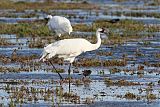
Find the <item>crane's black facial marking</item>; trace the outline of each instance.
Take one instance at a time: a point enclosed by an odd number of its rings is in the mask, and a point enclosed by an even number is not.
[[[49,21],[49,18],[46,17],[45,20],[48,21]]]
[[[44,18],[45,22],[45,24],[47,24],[49,20],[49,18]]]
[[[48,18],[43,18],[47,21],[50,19]]]
[[[101,31],[100,32],[100,33],[104,33],[105,31],[105,29],[103,27]]]

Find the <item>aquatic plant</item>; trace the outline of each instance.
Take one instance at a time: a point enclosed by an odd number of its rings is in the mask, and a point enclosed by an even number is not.
[[[102,63],[103,66],[123,66],[127,65],[127,61],[122,59],[123,60],[116,60],[112,59],[114,60],[107,60]]]
[[[109,85],[113,85],[114,84],[113,80],[112,80],[109,78],[105,78],[104,80],[105,84]]]
[[[140,70],[144,70],[144,66],[142,65],[138,65],[138,68],[136,69]]]
[[[157,99],[156,95],[151,93],[152,94],[147,94],[146,98],[147,96],[147,100],[148,99],[154,100]]]
[[[14,45],[14,44],[8,41],[7,40],[7,39],[0,37],[0,42],[1,40],[0,45],[1,46],[5,46]]]
[[[156,53],[155,56],[156,58],[160,58],[160,53]]]
[[[86,104],[90,104],[94,103],[94,98],[88,97],[86,97],[84,103]]]
[[[101,51],[97,52],[97,55],[104,56],[112,56],[113,54],[113,52],[106,52]]]
[[[123,86],[129,86],[136,85],[140,85],[140,83],[138,82],[133,82],[124,80],[120,80],[114,81],[109,78],[105,78],[104,80],[105,84],[110,85]]]
[[[16,105],[11,97],[11,100],[9,104],[7,105],[10,107],[16,107]]]
[[[105,60],[103,61],[96,59],[95,59],[84,58],[80,59],[74,62],[73,65],[77,67],[80,66],[86,67],[95,66],[95,67],[98,66],[102,66],[106,67],[111,66],[124,66],[128,63],[124,60],[113,60],[115,59],[111,60]]]
[[[78,86],[79,86],[83,85],[82,81],[78,79],[76,79],[73,84],[73,85]]]
[[[55,69],[58,71],[52,70],[52,72],[56,72],[63,73],[66,71],[64,69],[58,68],[60,69]]]
[[[109,70],[111,75],[112,74],[113,74],[121,72],[121,70],[117,68],[113,68]]]
[[[129,99],[135,99],[136,97],[136,95],[132,93],[128,92],[124,95],[124,98]]]

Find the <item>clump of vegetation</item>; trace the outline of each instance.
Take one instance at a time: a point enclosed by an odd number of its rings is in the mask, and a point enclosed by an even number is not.
[[[68,101],[75,102],[73,103],[79,104],[80,102],[80,97],[77,95],[73,93],[64,92],[62,96]]]
[[[0,62],[6,64],[11,62],[11,61],[10,57],[8,57],[4,55],[0,55]]]
[[[66,72],[65,71],[64,69],[59,69],[61,68],[57,69],[56,68],[57,72],[62,73]],[[56,72],[53,68],[52,72]]]
[[[84,58],[80,59],[72,64],[75,66],[84,66],[85,67],[96,66],[94,67],[98,66],[102,66],[106,67],[111,66],[124,66],[128,63],[124,60],[107,60],[103,61],[96,59],[89,59]]]
[[[73,85],[78,86],[84,85],[83,84],[83,82],[81,80],[77,79],[76,79],[73,84]]]
[[[84,103],[86,104],[90,104],[94,103],[94,98],[88,97],[86,97]]]
[[[112,1],[119,2],[125,2],[129,0],[114,0]]]
[[[101,64],[104,66],[108,66],[106,67],[111,66],[123,66],[127,65],[127,61],[122,59],[123,60],[107,60],[103,62],[102,60],[103,63]]]
[[[129,99],[136,99],[136,95],[132,93],[128,92],[124,95],[124,98]]]
[[[0,45],[1,46],[6,46],[13,45],[15,44],[11,43],[4,38],[1,38],[0,36],[0,42],[1,40]]]
[[[155,56],[156,58],[160,58],[160,53],[156,53]]]
[[[138,68],[136,69],[140,70],[144,70],[144,66],[142,65],[138,65]]]
[[[112,56],[113,54],[113,52],[106,52],[100,51],[96,54],[102,56]]]
[[[150,63],[149,66],[154,67],[160,67],[160,62],[156,62],[158,63]]]
[[[147,94],[147,99],[155,100],[157,98],[155,94],[149,93],[151,94]]]
[[[136,85],[140,85],[140,83],[127,81],[126,80],[122,80],[114,81],[108,78],[105,78],[104,80],[105,84],[110,85],[123,86],[129,86]]]
[[[28,72],[29,70],[29,68],[25,68],[13,67],[0,67],[0,72],[2,73],[13,72],[17,73],[23,71],[24,71]]]
[[[104,80],[105,84],[109,85],[113,85],[114,83],[114,81],[109,78],[105,78]]]
[[[121,70],[117,68],[112,68],[111,70],[110,68],[110,73],[113,74],[121,72]]]
[[[147,46],[151,44],[150,41],[144,41],[143,44],[145,46]]]
[[[76,66],[82,66],[86,67],[93,66],[101,66],[101,61],[94,59],[90,59],[82,58],[84,59],[79,59],[79,60],[74,62],[73,65]]]

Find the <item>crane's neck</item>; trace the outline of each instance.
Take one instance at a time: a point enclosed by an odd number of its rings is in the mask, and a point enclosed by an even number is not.
[[[92,44],[90,48],[90,51],[98,49],[100,47],[101,43],[100,33],[97,31],[96,33],[97,39],[97,43],[96,44]]]

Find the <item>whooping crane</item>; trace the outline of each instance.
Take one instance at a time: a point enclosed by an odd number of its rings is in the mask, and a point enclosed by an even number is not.
[[[60,37],[62,34],[67,33],[70,35],[70,34],[72,31],[73,30],[70,22],[67,18],[60,16],[56,16],[48,15],[47,18],[44,18],[49,22],[47,24],[50,30],[53,31]]]
[[[43,60],[41,61],[46,61],[50,59],[55,56],[58,56],[60,58],[64,58],[64,61],[69,61],[70,64],[69,65],[68,73],[69,81],[69,92],[70,90],[70,78],[71,66],[76,57],[80,55],[80,54],[84,52],[89,51],[95,50],[99,48],[101,44],[101,39],[100,34],[103,33],[104,33],[104,29],[98,28],[96,32],[97,39],[97,43],[95,44],[90,43],[90,42],[85,39],[81,38],[69,39],[60,40],[54,43],[47,45],[49,46],[44,47],[44,49],[42,57],[41,56],[40,61]],[[62,80],[62,76],[56,71],[59,75]],[[50,62],[55,70],[56,70],[53,64]]]

